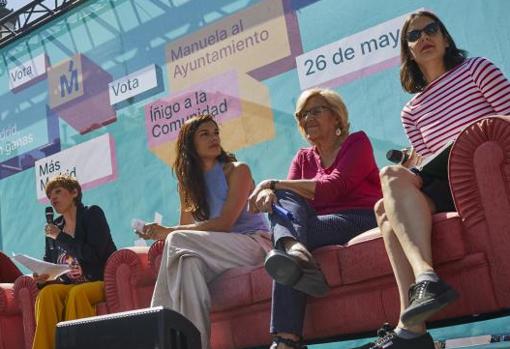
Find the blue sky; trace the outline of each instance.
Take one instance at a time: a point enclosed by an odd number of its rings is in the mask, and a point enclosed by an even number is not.
[[[13,9],[15,10],[23,6],[24,5],[28,4],[31,0],[7,0],[7,9]]]

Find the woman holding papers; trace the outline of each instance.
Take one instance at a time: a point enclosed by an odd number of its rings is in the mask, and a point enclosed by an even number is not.
[[[82,318],[96,315],[95,304],[104,300],[103,283],[103,270],[107,259],[117,249],[110,234],[110,230],[104,214],[101,208],[97,206],[84,206],[81,201],[82,195],[80,184],[75,178],[67,176],[57,176],[49,181],[46,187],[46,194],[53,207],[61,216],[45,226],[46,244],[45,261],[60,264],[69,264],[72,270],[59,278],[60,283],[51,283],[43,287],[37,297],[35,305],[36,328],[33,345],[33,349],[53,349],[55,345],[55,334],[56,324],[60,321]],[[47,281],[48,275],[33,275],[37,282],[42,285]]]
[[[304,315],[307,295],[322,296],[329,290],[326,280],[309,252],[324,245],[343,244],[360,233],[376,226],[373,204],[381,197],[380,182],[371,144],[365,132],[349,133],[348,111],[340,95],[331,90],[317,88],[304,91],[297,101],[295,116],[299,130],[312,146],[298,151],[291,164],[286,180],[266,180],[259,183],[250,198],[250,209],[254,212],[271,212],[270,217],[273,234],[274,249],[267,255],[265,268],[275,281],[273,285],[272,312],[270,331],[274,336],[271,349],[304,348],[302,337]],[[275,203],[292,213],[290,217],[273,209]]]
[[[444,25],[436,15],[425,10],[412,14],[406,19],[401,32],[401,83],[404,90],[411,93],[417,93],[402,109],[402,123],[413,148],[409,160],[402,165],[390,166],[383,169],[380,174],[384,197],[375,206],[377,218],[396,279],[400,296],[401,312],[400,321],[395,329],[386,327],[375,342],[367,344],[360,348],[373,349],[379,348],[392,349],[403,348],[434,349],[432,337],[426,332],[425,321],[432,315],[458,298],[457,292],[439,278],[432,267],[431,236],[432,214],[438,212],[455,211],[447,177],[447,156],[438,157],[443,173],[433,174],[425,170],[407,169],[419,164],[421,158],[437,155],[447,143],[455,139],[464,127],[481,118],[495,114],[510,114],[510,84],[498,68],[485,58],[466,58],[466,53],[458,49]]]
[[[172,169],[177,177],[181,204],[180,221],[179,225],[168,227],[153,223],[144,226],[143,231],[139,235],[146,239],[166,239],[160,267],[151,303],[152,306],[164,306],[179,312],[193,322],[201,334],[202,348],[209,349],[210,324],[209,315],[211,303],[208,283],[226,270],[236,267],[257,265],[261,263],[271,243],[264,215],[248,213],[246,209],[247,199],[254,186],[249,167],[245,164],[236,161],[233,155],[226,152],[222,149],[218,126],[212,116],[196,116],[185,122],[179,133],[176,150],[177,158]]]

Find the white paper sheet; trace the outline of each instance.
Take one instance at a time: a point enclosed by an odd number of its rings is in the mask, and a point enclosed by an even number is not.
[[[133,220],[132,218],[131,226],[134,230],[140,233],[144,232],[143,231],[143,229],[146,223],[145,221],[135,218]],[[147,246],[147,242],[144,239],[140,238],[135,240],[134,241],[134,246]]]
[[[154,214],[154,222],[160,225],[162,224],[163,217],[162,214],[156,211]]]
[[[54,280],[59,276],[68,272],[71,271],[70,266],[65,264],[56,264],[43,261],[26,255],[20,254],[16,254],[11,258],[15,261],[21,264],[33,272],[39,274],[48,274],[49,276],[48,280]]]

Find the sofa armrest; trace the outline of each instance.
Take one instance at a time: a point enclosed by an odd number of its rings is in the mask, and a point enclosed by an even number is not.
[[[14,287],[14,283],[0,283],[0,349],[25,349],[22,319],[21,311],[15,298]]]
[[[449,177],[453,198],[465,229],[465,238],[468,243],[468,248],[483,252],[488,260],[497,300],[501,307],[510,307],[510,260],[508,256],[510,249],[510,116],[494,116],[479,120],[466,128],[459,136],[452,148],[449,163]]]
[[[153,243],[150,248],[148,253],[149,263],[155,275],[157,276],[161,262],[161,259],[163,251],[165,240],[158,240]]]
[[[105,295],[108,308],[110,312],[119,312],[147,307],[150,301],[150,296],[155,283],[155,276],[149,265],[148,258],[148,253],[149,247],[129,247],[114,252],[109,258],[106,264],[104,273]]]
[[[35,301],[39,291],[37,284],[32,277],[23,275],[15,280],[14,287],[15,298],[21,311],[25,338],[24,339],[26,349],[30,349],[32,346],[35,330]]]
[[[0,283],[0,315],[11,315],[20,314],[21,312],[17,302],[16,301],[14,291],[14,283]]]

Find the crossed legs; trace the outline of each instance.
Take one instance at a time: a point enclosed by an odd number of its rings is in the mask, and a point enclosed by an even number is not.
[[[359,209],[333,214],[319,215],[309,206],[308,202],[297,194],[286,191],[277,191],[279,203],[294,215],[294,221],[290,222],[276,215],[271,216],[274,244],[279,245],[289,253],[296,255],[298,250],[305,259],[311,259],[310,252],[319,247],[334,244],[343,244],[363,231],[373,228],[376,224],[374,214],[371,209]],[[273,291],[272,315],[270,332],[279,337],[300,343],[293,346],[289,341],[276,341],[270,349],[278,349],[301,348],[300,338],[301,338],[306,302],[306,296],[296,285],[292,287],[273,282]]]
[[[425,195],[421,191],[422,182],[420,177],[400,166],[392,166],[381,169],[381,182],[383,194],[383,198],[375,204],[376,218],[383,237],[390,262],[392,266],[398,287],[401,309],[401,314],[407,307],[409,302],[408,295],[409,286],[415,281],[415,277],[424,272],[432,271],[431,235],[432,213],[436,211],[433,202]],[[424,323],[411,326],[407,326],[400,321],[397,326],[418,333],[426,332]]]

